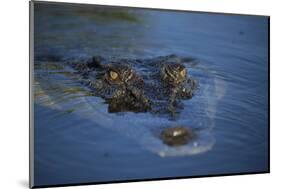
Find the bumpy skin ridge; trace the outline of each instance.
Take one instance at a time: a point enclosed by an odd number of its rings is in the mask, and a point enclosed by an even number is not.
[[[144,112],[148,111],[159,114],[169,113],[175,118],[180,103],[182,99],[191,99],[197,87],[198,83],[188,75],[187,70],[184,65],[184,63],[193,61],[193,59],[187,58],[182,58],[175,55],[170,55],[147,59],[131,59],[107,60],[99,56],[95,56],[89,61],[85,63],[72,63],[71,65],[81,77],[83,82],[92,89],[94,95],[103,98],[109,105],[108,112],[124,112],[128,111],[137,112]],[[137,66],[137,71],[132,67]]]

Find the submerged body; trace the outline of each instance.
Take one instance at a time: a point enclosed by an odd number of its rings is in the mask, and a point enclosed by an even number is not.
[[[146,112],[148,111],[155,114],[170,114],[171,118],[175,119],[179,109],[181,108],[181,100],[191,99],[199,84],[193,79],[189,77],[188,72],[184,64],[191,61],[191,59],[181,58],[175,55],[170,55],[168,56],[158,57],[150,59],[142,59],[132,60],[128,59],[112,60],[107,60],[98,56],[94,56],[91,61],[84,63],[73,63],[72,66],[83,79],[83,82],[90,88],[94,95],[103,98],[108,105],[108,113],[121,112]],[[194,136],[193,131],[189,128],[177,126],[163,129],[159,137],[167,146],[178,146],[187,144]],[[133,67],[133,65],[138,65],[139,70],[137,72]]]

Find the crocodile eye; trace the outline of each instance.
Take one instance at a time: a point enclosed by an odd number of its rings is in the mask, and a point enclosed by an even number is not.
[[[117,79],[118,75],[118,73],[114,71],[110,71],[109,74],[112,80],[113,78],[113,80]]]
[[[186,75],[186,70],[184,69],[180,71],[180,75],[183,77],[187,76]]]

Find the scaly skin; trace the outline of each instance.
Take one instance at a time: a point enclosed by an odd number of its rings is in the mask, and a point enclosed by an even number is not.
[[[109,104],[109,112],[131,111],[136,112],[143,112],[150,109],[149,99],[144,96],[143,91],[143,80],[130,66],[126,65],[113,64],[109,64],[105,70],[105,74],[99,79],[98,79],[94,85],[97,90],[99,95],[106,99]]]
[[[88,84],[93,90],[94,95],[104,98],[109,105],[108,110],[110,112],[122,112],[126,111],[139,112],[144,112],[150,110],[150,104],[148,98],[144,96],[143,89],[143,80],[129,65],[123,64],[112,64],[102,65],[99,58],[94,57],[92,62],[88,62],[87,64],[75,64],[74,68],[78,70],[85,80],[88,80]],[[99,72],[96,74],[94,79],[91,78],[91,72],[95,71]]]
[[[161,82],[164,88],[166,88],[168,94],[167,94],[169,98],[168,103],[168,110],[173,114],[175,114],[175,104],[177,99],[188,99],[192,98],[193,94],[193,92],[197,86],[197,85],[196,81],[190,78],[188,78],[187,71],[183,64],[177,63],[166,63],[168,64],[163,64],[161,67],[160,75],[162,82]]]
[[[186,100],[192,98],[198,86],[197,81],[189,77],[187,70],[184,64],[187,61],[192,61],[188,60],[182,59],[174,55],[163,57],[158,57],[153,59],[147,60],[143,60],[142,66],[146,68],[148,73],[145,78],[145,87],[144,92],[154,104],[152,107],[152,112],[161,113],[170,113],[172,119],[176,118],[178,114],[177,114],[181,104],[181,100]]]
[[[174,55],[170,55],[168,56],[158,57],[150,59],[133,59],[105,60],[104,58],[97,56],[93,57],[91,61],[84,63],[73,64],[72,66],[93,90],[94,95],[104,98],[109,105],[109,112],[122,112],[126,111],[141,112],[149,111],[153,113],[170,113],[174,119],[175,118],[178,105],[181,99],[190,99],[194,94],[194,92],[197,87],[196,81],[190,78],[184,65],[183,62],[191,61],[191,59],[184,59]],[[138,74],[130,65],[138,66]]]

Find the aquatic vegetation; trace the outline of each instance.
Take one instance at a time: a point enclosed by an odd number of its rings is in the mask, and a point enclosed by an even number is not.
[[[133,22],[137,23],[141,22],[140,18],[136,15],[128,10],[124,8],[121,8],[117,10],[112,8],[112,9],[109,8],[105,9],[101,7],[96,7],[94,8],[87,8],[80,11],[81,10],[77,10],[76,12],[77,16],[81,16],[86,17],[93,20],[97,21],[101,21],[108,22],[119,20],[120,21]]]

